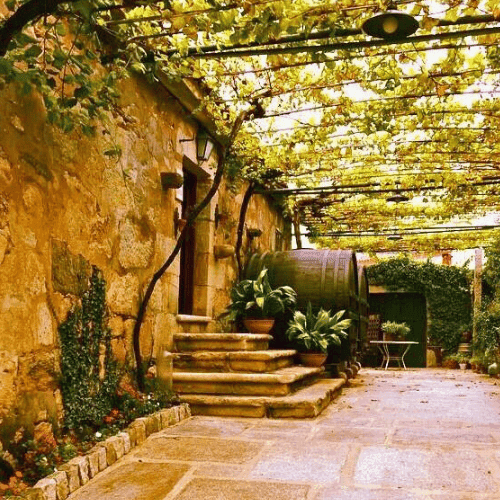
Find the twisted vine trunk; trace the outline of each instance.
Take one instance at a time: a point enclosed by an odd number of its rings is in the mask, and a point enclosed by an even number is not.
[[[4,57],[8,50],[8,47],[14,36],[18,33],[27,25],[41,17],[47,15],[54,13],[59,5],[64,4],[76,3],[77,0],[30,0],[22,5],[0,26],[0,57]]]
[[[247,212],[250,201],[255,189],[255,183],[251,182],[246,191],[244,196],[240,210],[240,215],[237,233],[237,240],[235,249],[235,253],[237,262],[238,270],[238,280],[241,281],[243,274],[243,263],[241,257],[241,251],[243,240],[243,235],[246,217]]]

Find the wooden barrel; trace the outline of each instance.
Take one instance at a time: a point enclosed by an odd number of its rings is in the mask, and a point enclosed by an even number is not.
[[[269,252],[262,254],[254,254],[247,265],[246,274],[246,279],[255,279],[263,268],[268,268],[269,281],[272,287],[287,285],[292,287],[297,293],[297,308],[305,312],[309,300],[315,309],[323,308],[335,312],[343,309],[358,315],[358,274],[356,256],[351,250],[325,250],[303,249],[284,252]]]
[[[369,285],[368,281],[367,268],[359,265],[358,270],[358,286],[359,294],[358,292],[359,317],[358,340],[358,352],[361,353],[365,350],[368,340],[369,308]]]
[[[291,286],[297,293],[297,308],[305,313],[309,301],[312,305],[314,310],[325,309],[334,313],[340,310],[346,310],[345,318],[353,319],[352,325],[349,329],[349,338],[344,341],[336,353],[330,352],[329,363],[337,355],[344,361],[350,361],[356,355],[359,318],[358,289],[358,274],[356,256],[351,250],[325,250],[303,249],[284,252],[270,252],[262,254],[254,254],[247,265],[246,274],[246,279],[255,279],[263,268],[268,268],[269,282],[273,288],[285,285]]]

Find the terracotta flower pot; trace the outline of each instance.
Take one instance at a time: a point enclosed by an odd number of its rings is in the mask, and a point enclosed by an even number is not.
[[[252,319],[248,318],[243,320],[244,325],[247,330],[252,333],[261,334],[268,334],[274,325],[274,319]]]
[[[300,352],[298,354],[301,364],[305,366],[314,367],[318,367],[322,366],[326,361],[328,355],[324,353],[320,352],[316,353]]]

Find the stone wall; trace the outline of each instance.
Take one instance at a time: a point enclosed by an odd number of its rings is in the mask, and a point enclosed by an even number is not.
[[[216,153],[201,168],[196,165],[194,141],[180,141],[195,137],[197,127],[176,99],[164,89],[133,80],[122,83],[122,110],[110,117],[93,138],[86,138],[77,132],[65,135],[47,124],[42,100],[37,95],[18,97],[13,90],[3,89],[0,94],[0,301],[0,414],[4,424],[12,420],[31,423],[49,414],[55,421],[61,412],[61,397],[56,381],[58,370],[58,327],[86,287],[92,265],[101,269],[107,282],[107,295],[115,356],[121,363],[132,362],[131,337],[140,298],[152,276],[165,260],[175,244],[174,210],[182,204],[182,189],[162,189],[161,172],[181,173],[187,164],[199,175],[199,198],[207,190],[217,161]],[[212,330],[218,326],[212,319],[218,317],[228,302],[228,291],[236,276],[235,257],[215,258],[214,245],[235,244],[239,212],[245,185],[232,192],[224,183],[219,193],[197,222],[194,313],[205,318],[196,328]],[[142,331],[141,345],[145,358],[152,357],[160,346],[171,346],[173,333],[186,329],[186,318],[178,317],[179,263],[179,258],[157,284]],[[250,245],[272,250],[276,248],[275,228],[289,238],[288,225],[265,197],[255,196],[249,212],[247,226],[262,228],[264,232],[257,242],[245,238],[245,251],[251,251]],[[222,214],[215,228],[216,207]],[[196,318],[187,318],[189,324],[196,323]]]

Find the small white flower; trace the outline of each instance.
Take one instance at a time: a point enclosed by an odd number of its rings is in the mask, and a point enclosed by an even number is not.
[[[98,430],[95,434],[96,437],[98,438],[102,437],[102,432],[101,434]]]

